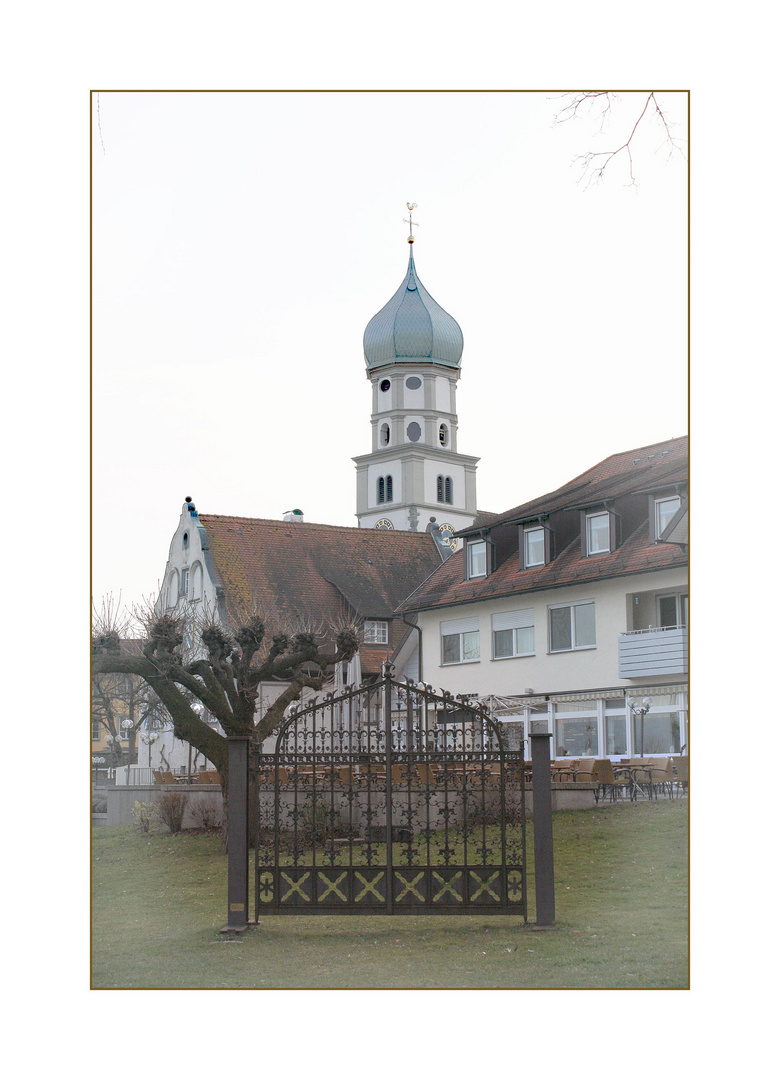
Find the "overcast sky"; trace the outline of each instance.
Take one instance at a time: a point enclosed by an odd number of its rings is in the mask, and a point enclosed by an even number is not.
[[[93,591],[133,602],[156,591],[184,497],[190,494],[201,512],[272,518],[299,506],[308,521],[355,526],[355,456],[370,451],[370,391],[362,349],[364,326],[398,288],[407,267],[406,201],[417,202],[415,262],[426,289],[462,326],[465,343],[458,394],[459,451],[478,456],[478,506],[496,513],[554,488],[609,454],[682,434],[687,430],[687,166],[680,155],[669,161],[661,128],[650,120],[638,131],[632,187],[624,158],[614,160],[603,183],[584,188],[572,160],[577,153],[620,145],[641,110],[642,95],[626,95],[603,134],[594,115],[566,125],[553,123],[565,101],[546,93],[120,93],[101,93],[93,108]],[[661,99],[680,141],[686,140],[687,98],[670,93]]]

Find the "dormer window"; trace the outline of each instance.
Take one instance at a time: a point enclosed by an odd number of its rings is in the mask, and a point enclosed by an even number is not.
[[[679,495],[675,495],[654,499],[654,536],[655,540],[659,540],[664,531],[681,506],[681,499]]]
[[[465,541],[464,547],[465,567],[465,579],[470,580],[484,578],[493,572],[495,568],[495,546],[490,540],[480,537]]]
[[[472,541],[467,544],[468,574],[469,579],[487,576],[487,543],[484,539],[479,541]]]
[[[364,642],[371,644],[388,644],[388,625],[386,621],[374,620],[366,620],[364,624]]]
[[[620,517],[613,511],[609,510],[581,511],[581,553],[583,558],[607,554],[616,550],[620,542]]]
[[[606,553],[610,552],[610,518],[608,512],[586,515],[587,555],[593,555]]]

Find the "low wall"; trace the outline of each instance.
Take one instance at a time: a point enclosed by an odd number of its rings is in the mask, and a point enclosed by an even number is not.
[[[107,811],[105,818],[105,825],[121,825],[135,822],[132,812],[136,800],[140,803],[156,803],[161,795],[168,792],[178,794],[185,793],[188,797],[183,824],[184,829],[199,827],[200,822],[197,815],[197,806],[202,805],[213,806],[216,816],[214,824],[221,824],[222,816],[222,803],[220,784],[175,785],[137,786],[120,786],[107,788]]]
[[[132,812],[135,802],[156,802],[163,792],[186,793],[188,797],[183,829],[199,827],[197,808],[204,803],[215,808],[215,824],[222,824],[222,803],[220,785],[192,785],[120,786],[107,788],[107,814],[93,814],[93,824],[121,825],[135,822]],[[597,785],[590,783],[569,783],[552,787],[552,811],[594,808],[596,804],[595,793]],[[261,812],[265,825],[273,821],[273,793],[261,789]],[[377,792],[372,801],[374,812],[372,819],[375,825],[384,820],[384,794]],[[365,815],[365,794],[361,792],[353,808],[353,820],[356,822]],[[440,815],[439,796],[432,794],[429,811],[432,825]],[[415,809],[420,828],[424,827],[426,811],[424,798],[421,791],[419,802]],[[292,794],[280,792],[283,817],[292,810]],[[526,812],[530,817],[533,813],[533,789],[529,786],[526,790]]]

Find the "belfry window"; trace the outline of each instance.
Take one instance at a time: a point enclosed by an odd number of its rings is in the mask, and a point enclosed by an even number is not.
[[[381,504],[384,503],[389,503],[393,501],[393,480],[392,475],[384,477],[379,477],[377,483],[377,502]]]
[[[451,505],[453,501],[452,490],[452,478],[439,475],[437,478],[437,501]]]
[[[388,424],[383,424],[380,430],[380,445],[385,446],[389,444],[390,440],[390,428]]]
[[[439,429],[439,441],[441,446],[445,447],[448,445],[449,437],[448,429],[446,424],[442,423]]]

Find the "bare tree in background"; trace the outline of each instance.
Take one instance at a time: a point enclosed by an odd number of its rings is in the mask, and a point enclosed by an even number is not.
[[[596,137],[606,135],[607,129],[619,126],[620,134],[616,136],[611,149],[588,151],[575,157],[574,162],[580,169],[579,182],[586,187],[603,179],[607,168],[621,158],[626,162],[629,185],[637,185],[634,153],[639,137],[651,137],[654,131],[657,138],[655,150],[663,150],[669,159],[678,154],[685,158],[685,141],[677,134],[678,124],[670,118],[663,103],[659,101],[658,92],[631,93],[629,102],[623,95],[607,91],[570,92],[563,96],[567,104],[555,114],[555,123],[559,124],[587,118],[596,124]]]
[[[308,625],[292,633],[280,629],[267,631],[268,619],[256,610],[236,614],[230,626],[208,609],[194,622],[190,622],[185,606],[163,613],[150,604],[136,615],[143,628],[138,655],[130,655],[120,649],[122,619],[114,607],[105,605],[95,616],[92,645],[92,670],[95,677],[124,674],[143,680],[170,715],[174,736],[192,745],[214,764],[219,774],[223,798],[223,844],[226,838],[228,777],[228,736],[248,736],[259,746],[281,720],[288,705],[298,700],[305,689],[321,690],[336,664],[349,660],[358,650],[358,636],[354,627],[347,625],[323,633]],[[272,681],[283,682],[284,690],[259,718],[256,714],[260,684]],[[209,713],[218,721],[225,735],[221,734],[204,719]]]

